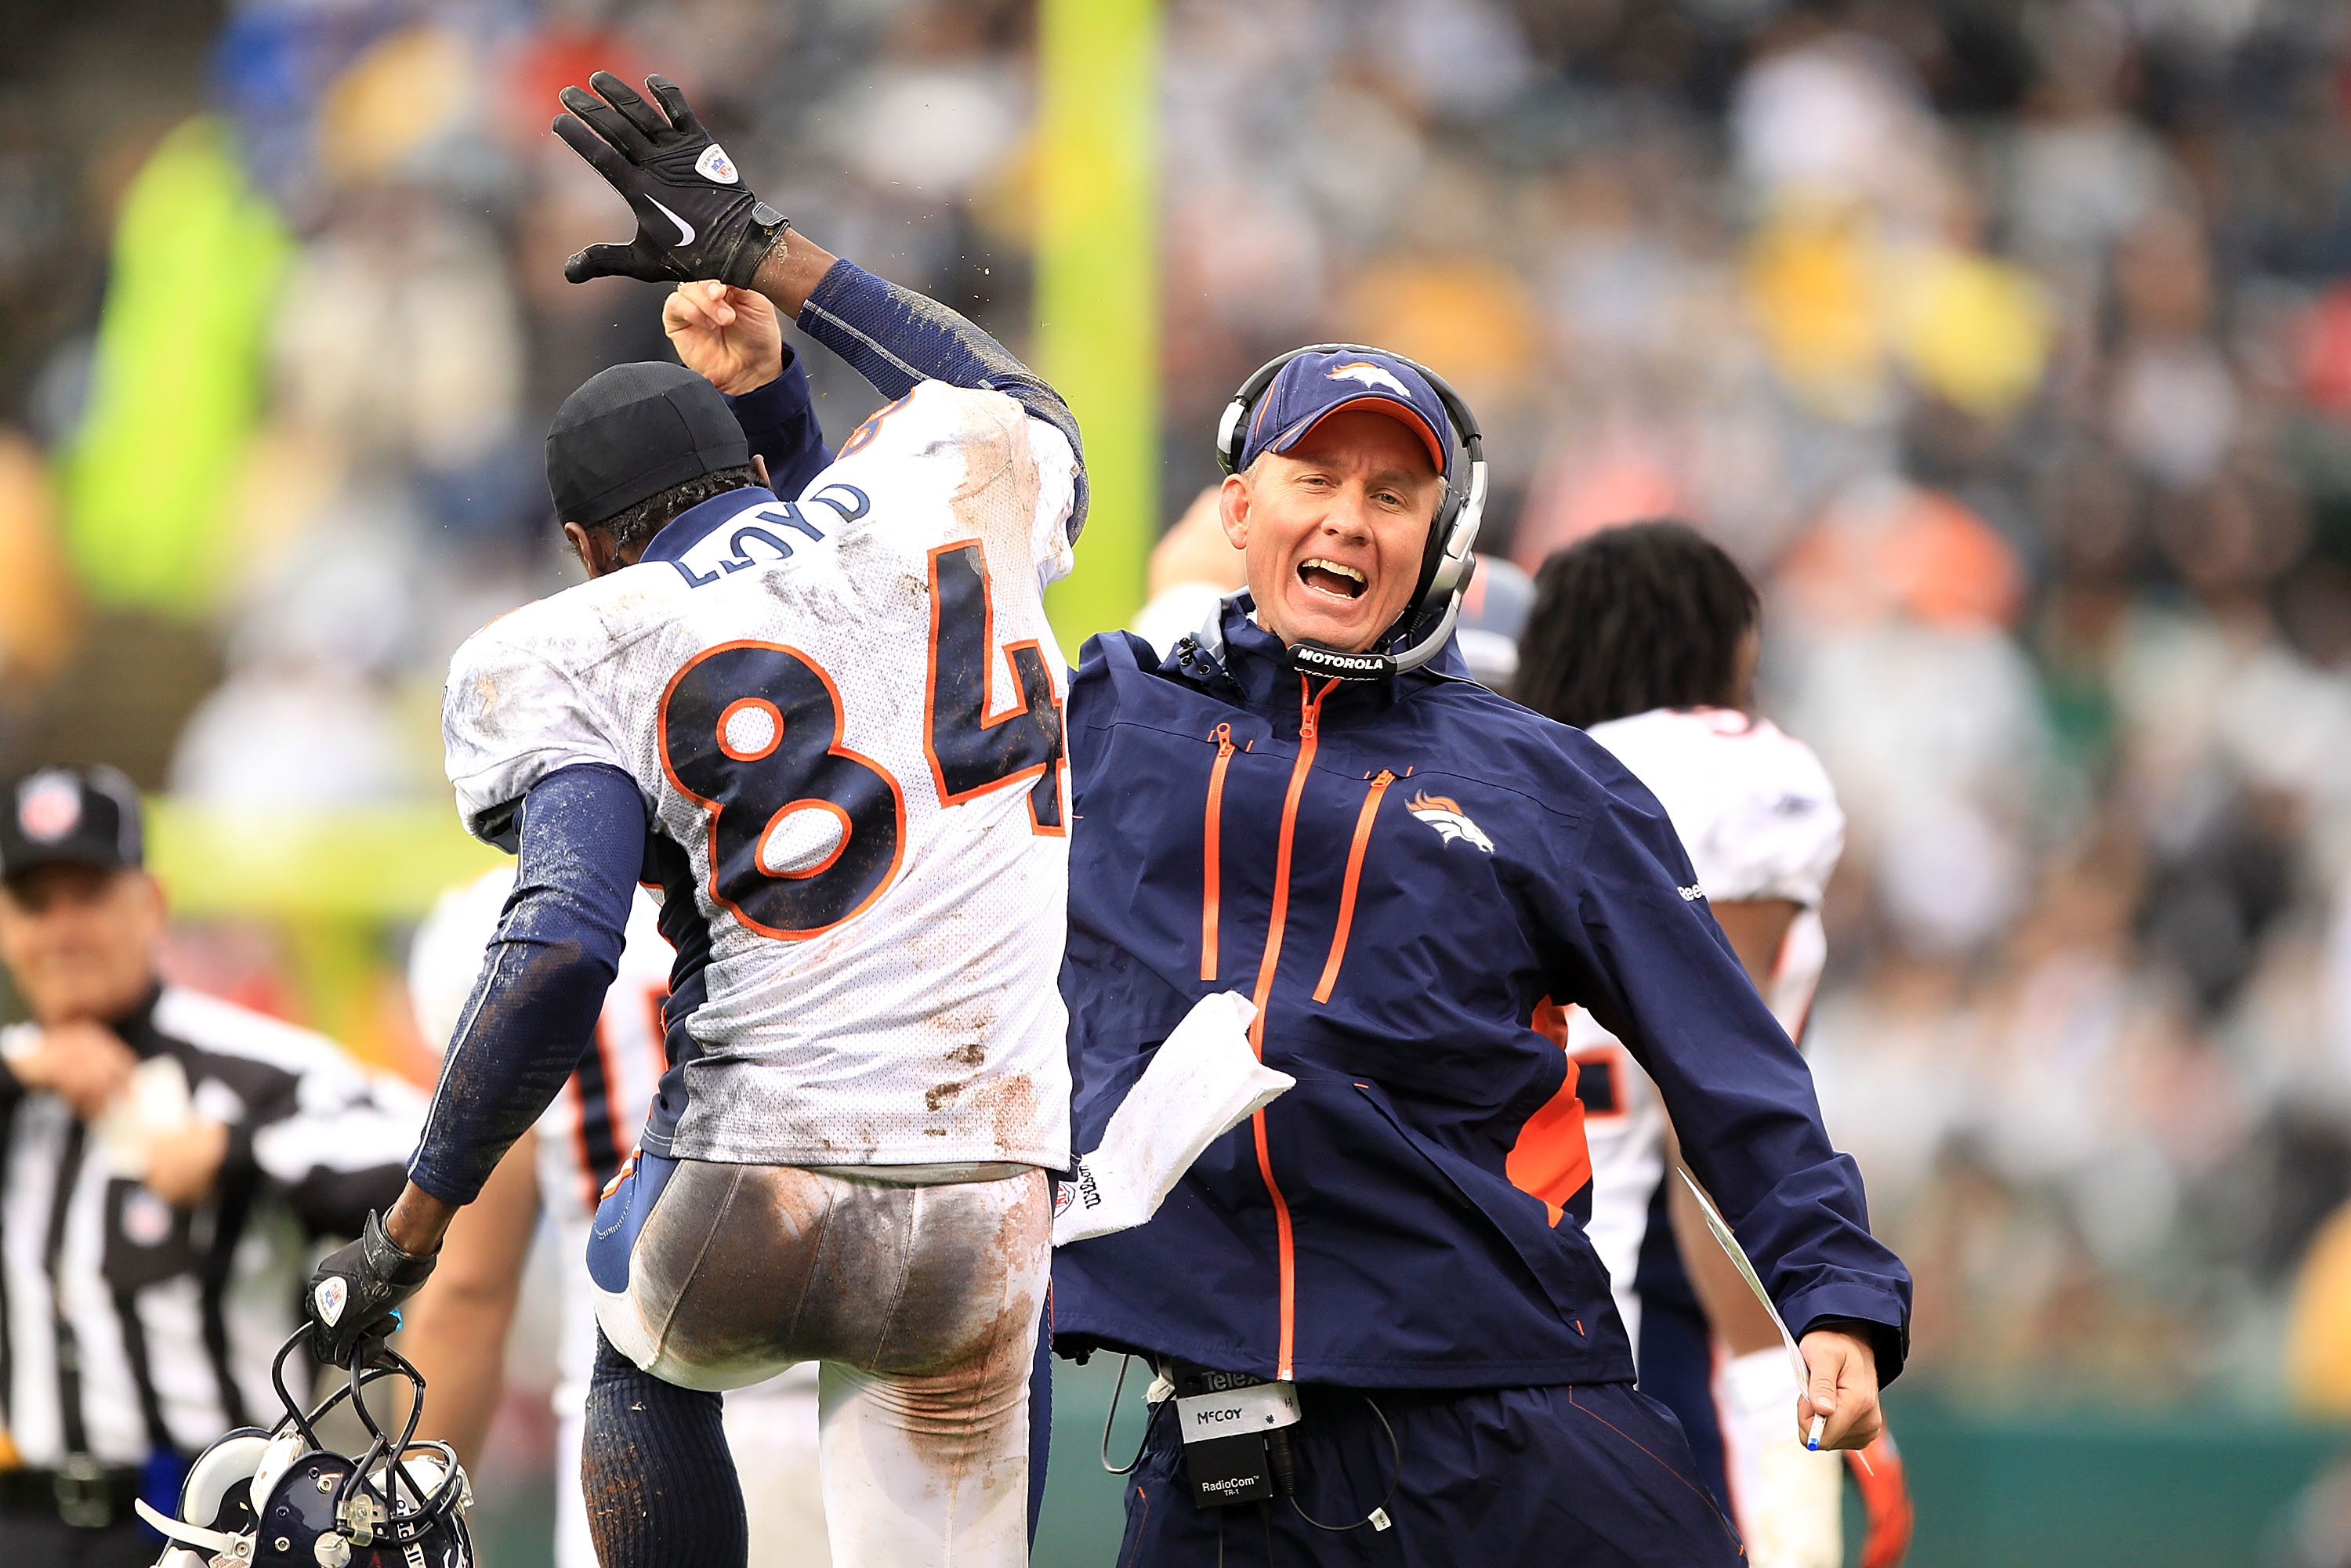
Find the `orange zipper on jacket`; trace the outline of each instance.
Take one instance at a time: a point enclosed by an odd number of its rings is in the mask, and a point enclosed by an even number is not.
[[[1299,803],[1317,746],[1320,704],[1339,683],[1335,677],[1325,682],[1321,692],[1310,696],[1307,677],[1301,675],[1301,746],[1288,787],[1280,821],[1272,901],[1266,944],[1253,997],[1257,1011],[1249,1033],[1254,1053],[1262,1061],[1266,1009],[1276,971],[1286,922],[1295,823]],[[1279,1339],[1277,1381],[1293,1381],[1295,1268],[1290,1214],[1271,1169],[1265,1113],[1262,1108],[1252,1114],[1255,1146],[1260,1172],[1273,1203],[1276,1219],[1279,1276]]]
[[[1211,772],[1207,798],[1204,839],[1204,879],[1201,980],[1210,982],[1217,978],[1219,911],[1221,797],[1227,769],[1236,748],[1232,741],[1229,724],[1219,724],[1213,735],[1218,747]]]
[[[1358,815],[1344,876],[1337,922],[1329,955],[1312,999],[1319,1003],[1329,1000],[1346,950],[1367,841],[1382,797],[1395,778],[1391,770],[1382,769],[1372,781]]]

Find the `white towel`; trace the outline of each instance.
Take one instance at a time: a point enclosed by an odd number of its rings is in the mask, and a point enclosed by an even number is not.
[[[1099,1147],[1075,1161],[1071,1180],[1058,1188],[1053,1239],[1056,1247],[1141,1225],[1150,1219],[1186,1170],[1209,1144],[1295,1084],[1292,1077],[1262,1065],[1246,1037],[1257,1009],[1239,992],[1221,992],[1202,998],[1171,1033],[1112,1116]]]
[[[143,1180],[148,1171],[150,1145],[158,1136],[184,1128],[195,1113],[188,1079],[180,1059],[166,1053],[144,1060],[134,1069],[126,1089],[110,1100],[92,1126],[99,1144],[115,1176],[127,1180]]]

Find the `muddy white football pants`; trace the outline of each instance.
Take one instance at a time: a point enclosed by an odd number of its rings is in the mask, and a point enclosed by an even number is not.
[[[622,1357],[681,1393],[681,1401],[641,1385],[626,1399],[601,1365],[590,1401],[584,1484],[604,1568],[632,1568],[657,1539],[664,1564],[680,1562],[680,1533],[695,1534],[700,1517],[660,1529],[656,1516],[685,1501],[667,1494],[698,1490],[692,1477],[664,1485],[636,1480],[627,1472],[666,1469],[651,1451],[675,1443],[685,1400],[760,1381],[798,1362],[819,1361],[821,1484],[833,1568],[1014,1568],[1027,1562],[1028,1383],[1050,1268],[1050,1203],[1045,1175],[1032,1168],[868,1167],[828,1170],[639,1158],[624,1219],[609,1199],[590,1252],[602,1333]],[[625,1278],[616,1278],[611,1249],[628,1228]],[[723,1489],[740,1519],[729,1473]],[[722,1542],[708,1556],[734,1556]]]

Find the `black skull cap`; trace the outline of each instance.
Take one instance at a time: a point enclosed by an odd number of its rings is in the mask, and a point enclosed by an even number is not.
[[[749,443],[725,399],[706,379],[678,365],[647,361],[613,366],[590,378],[565,400],[553,421],[545,446],[549,480],[559,519],[592,527],[678,484],[717,471],[749,465]]]

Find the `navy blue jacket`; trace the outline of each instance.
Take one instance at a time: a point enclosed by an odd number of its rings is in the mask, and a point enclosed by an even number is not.
[[[1221,637],[1160,662],[1138,637],[1110,633],[1087,643],[1067,706],[1074,818],[1065,996],[1070,1008],[1077,1148],[1090,1148],[1155,1048],[1203,995],[1237,988],[1259,1001],[1261,1055],[1298,1086],[1210,1146],[1150,1224],[1056,1252],[1056,1343],[1159,1352],[1227,1370],[1367,1387],[1468,1387],[1631,1380],[1635,1368],[1603,1268],[1580,1227],[1589,1170],[1565,1053],[1530,1022],[1543,1001],[1585,1006],[1624,1040],[1657,1082],[1691,1165],[1723,1207],[1796,1333],[1843,1320],[1876,1342],[1881,1379],[1896,1375],[1906,1346],[1910,1281],[1899,1260],[1869,1235],[1858,1170],[1826,1140],[1806,1066],[1754,990],[1707,908],[1667,815],[1643,786],[1597,743],[1464,680],[1425,671],[1384,683],[1307,683],[1244,612],[1245,597],[1225,610]]]

